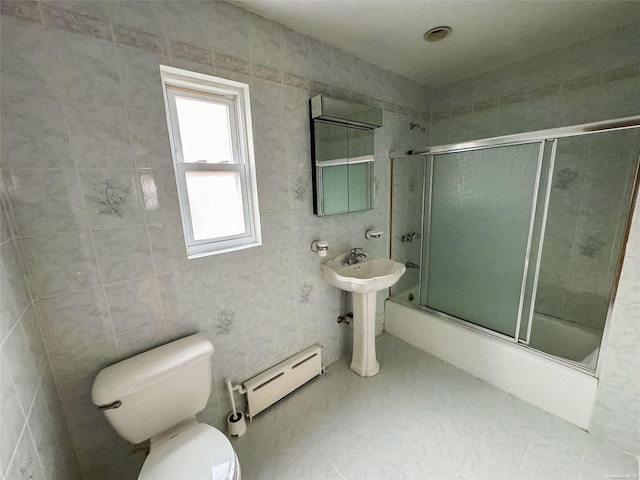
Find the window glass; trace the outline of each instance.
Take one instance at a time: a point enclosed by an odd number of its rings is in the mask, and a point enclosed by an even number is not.
[[[189,163],[233,163],[233,158],[229,109],[229,105],[222,103],[214,103],[176,95],[176,106],[182,147],[183,161]]]
[[[246,232],[240,174],[235,171],[186,171],[186,180],[192,223],[194,239],[199,240],[237,235]]]

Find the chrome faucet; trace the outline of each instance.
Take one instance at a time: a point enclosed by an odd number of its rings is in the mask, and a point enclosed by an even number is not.
[[[347,258],[343,263],[343,265],[353,265],[359,263],[362,259],[366,259],[367,255],[361,252],[362,248],[357,247],[351,249]]]

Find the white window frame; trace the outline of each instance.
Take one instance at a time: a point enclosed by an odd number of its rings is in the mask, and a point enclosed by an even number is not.
[[[160,65],[167,120],[179,201],[188,259],[234,251],[261,245],[261,236],[250,105],[249,88],[247,84],[167,66]],[[196,171],[218,172],[229,171],[237,172],[240,178],[244,210],[245,232],[236,235],[198,240],[194,238],[186,179],[186,173]],[[175,98],[178,95],[227,105],[231,129],[231,141],[234,163],[192,163],[184,162]]]

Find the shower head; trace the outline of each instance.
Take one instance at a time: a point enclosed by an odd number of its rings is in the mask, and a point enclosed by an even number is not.
[[[411,130],[417,127],[417,129],[418,127],[423,134],[426,130],[423,126],[417,123],[413,122],[410,123],[410,128]]]

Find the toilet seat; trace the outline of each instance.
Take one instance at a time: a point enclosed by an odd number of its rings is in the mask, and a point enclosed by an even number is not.
[[[224,434],[210,425],[195,422],[191,427],[180,431],[159,445],[153,446],[143,465],[137,480],[240,480],[239,464],[231,443]]]

